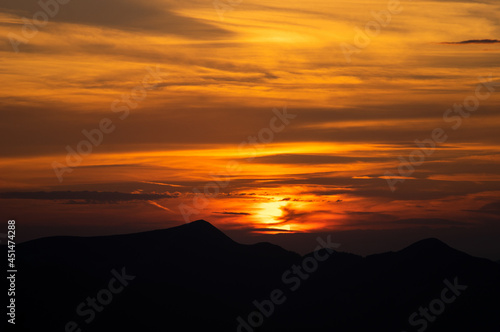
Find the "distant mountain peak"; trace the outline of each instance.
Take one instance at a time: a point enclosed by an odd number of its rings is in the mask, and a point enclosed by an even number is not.
[[[447,245],[447,244],[436,238],[427,238],[414,243],[399,252],[418,252],[422,253],[424,252],[431,253],[435,253],[453,251],[457,251]]]
[[[202,219],[199,219],[201,220],[197,220],[189,223],[188,224],[196,226],[200,226],[204,227],[206,226],[210,226],[215,228],[215,226],[214,226],[210,223],[209,222]]]
[[[210,223],[204,220],[200,219],[186,224],[187,225],[182,225],[192,230],[207,232],[217,232],[217,233],[221,232],[219,229]]]
[[[427,238],[416,242],[412,245],[430,246],[440,246],[449,247],[449,246],[440,240],[436,238]]]
[[[216,239],[225,241],[230,242],[235,242],[230,238],[216,227],[210,223],[204,220],[197,220],[186,224],[176,227],[178,231],[182,232],[181,234],[198,237],[202,237],[205,239]]]

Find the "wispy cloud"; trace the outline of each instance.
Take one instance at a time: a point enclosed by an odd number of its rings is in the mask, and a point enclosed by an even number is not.
[[[148,200],[146,201],[154,200],[178,197],[177,194],[164,193],[160,194],[156,193],[133,193],[111,192],[83,191],[59,191],[47,192],[42,191],[38,192],[8,192],[0,193],[0,199],[23,199],[46,200],[68,200],[71,202],[76,202],[73,200],[82,200],[88,203],[108,203],[128,201],[139,200]]]
[[[158,185],[164,186],[177,187],[184,187],[181,185],[172,184],[159,182],[146,181],[141,181],[142,183]]]
[[[161,209],[171,213],[175,213],[172,210],[166,207],[161,205],[156,202],[149,200],[148,199],[148,203]]]

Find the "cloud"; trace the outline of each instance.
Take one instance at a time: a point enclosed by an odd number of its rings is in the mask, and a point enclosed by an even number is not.
[[[278,154],[276,155],[271,155],[259,157],[254,158],[254,162],[258,163],[269,164],[309,164],[307,165],[316,164],[346,164],[358,162],[386,162],[388,158],[378,157],[363,157],[359,156],[355,157],[345,156],[339,156],[315,154]]]
[[[162,186],[179,187],[183,187],[182,185],[172,184],[160,182],[145,181],[141,181],[142,183],[158,185]]]
[[[213,40],[231,36],[232,32],[211,24],[204,20],[183,16],[174,12],[173,6],[161,1],[153,1],[143,2],[136,0],[88,0],[84,1],[71,1],[67,4],[60,6],[59,11],[50,21],[111,28],[128,31],[175,35],[190,39]],[[30,17],[41,10],[36,1],[3,0],[0,6],[0,11],[24,17]]]
[[[57,191],[47,192],[42,191],[38,192],[8,192],[0,193],[0,199],[23,199],[46,200],[66,200],[68,204],[91,204],[114,203],[128,201],[140,200],[147,201],[178,197],[178,194],[162,193],[164,194],[152,193],[148,194],[138,193],[105,192],[89,191]]]
[[[483,39],[479,40],[468,40],[457,42],[441,42],[441,44],[452,45],[456,45],[475,44],[491,44],[500,43],[500,40],[494,39]]]
[[[214,212],[214,214],[232,215],[251,215],[251,213],[239,212]]]
[[[161,205],[153,201],[149,200],[148,199],[148,203],[161,209],[171,213],[175,213],[173,211],[168,208]]]
[[[438,218],[411,218],[407,219],[401,219],[394,222],[394,223],[399,224],[406,225],[410,225],[433,226],[459,226],[466,225],[466,223]]]
[[[245,137],[241,133],[256,133],[262,126],[262,119],[269,119],[272,114],[269,107],[244,108],[239,106],[239,113],[229,113],[230,106],[194,108],[183,106],[184,112],[174,116],[172,110],[175,104],[161,111],[153,108],[134,113],[134,122],[119,122],[120,129],[105,137],[106,144],[99,145],[98,150],[102,153],[110,152],[114,153],[130,150],[131,144],[138,150],[157,150],[164,149],[166,144],[170,144],[169,149],[177,149],[184,144],[191,144],[195,149],[205,144],[229,144],[236,147]],[[406,145],[412,149],[416,146],[412,141],[417,137],[429,137],[429,128],[433,128],[437,125],[431,121],[416,126],[413,121],[423,117],[436,119],[436,113],[443,113],[449,105],[443,107],[422,105],[405,107],[398,104],[398,108],[404,108],[406,112],[395,112],[396,106],[386,106],[393,111],[382,111],[376,108],[322,111],[318,108],[298,109],[293,113],[300,114],[300,120],[279,134],[280,142],[338,142],[389,143],[396,147]],[[82,129],[93,128],[103,116],[102,111],[80,113],[63,111],[60,106],[47,107],[5,106],[0,104],[0,117],[4,120],[0,125],[0,147],[3,156],[14,156],[60,154],[65,152],[64,145],[73,144],[84,138],[81,133]],[[279,154],[274,156],[258,157],[253,162],[272,164],[346,164],[356,162],[384,162],[384,156],[363,154],[338,156],[333,156],[333,151],[327,155],[298,153],[294,154]],[[498,135],[492,135],[487,131],[494,132],[496,119],[492,118],[472,127],[468,130],[459,132],[461,141],[473,142],[484,141],[498,141]],[[359,122],[361,126],[341,128],[324,128],[312,127],[325,122],[334,122],[336,118],[343,121]],[[481,104],[481,112],[474,115],[476,117],[499,117],[495,107]],[[363,121],[375,116],[380,116],[365,127]],[[439,154],[435,153],[426,160],[435,159]],[[115,115],[108,110],[113,121]],[[141,167],[150,166],[145,161]],[[18,104],[27,102],[19,99]],[[447,146],[439,146],[440,151]]]
[[[285,206],[280,207],[281,211],[282,209],[283,214],[275,219],[279,221],[274,225],[279,225],[284,224],[291,221],[296,222],[301,222],[305,221],[305,217],[321,212],[325,212],[323,211],[318,211],[300,212],[296,209],[295,209],[291,203],[290,203]]]
[[[486,204],[479,210],[486,211],[500,211],[500,201],[497,201]]]
[[[136,164],[130,163],[132,164],[114,164],[96,165],[90,165],[78,166],[79,169],[83,169],[100,168],[107,168],[126,167],[140,167],[144,166],[140,164]]]
[[[467,210],[467,211],[480,213],[484,213],[498,215],[500,216],[500,201],[495,201],[485,205],[479,209],[477,210]]]
[[[282,232],[297,233],[297,231],[288,230],[276,228],[253,228],[255,229],[251,229],[251,231],[266,232]]]

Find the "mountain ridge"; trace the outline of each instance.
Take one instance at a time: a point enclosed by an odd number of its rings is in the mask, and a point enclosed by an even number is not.
[[[440,296],[444,279],[453,282],[454,278],[468,286],[457,306],[446,306],[447,314],[429,326],[428,331],[453,331],[461,327],[473,328],[464,318],[468,316],[485,323],[484,331],[499,331],[500,325],[487,313],[500,309],[498,304],[491,305],[499,295],[500,266],[490,261],[473,257],[452,248],[439,240],[432,238],[421,240],[399,251],[370,255],[366,257],[324,249],[301,256],[275,245],[263,242],[251,245],[238,244],[207,221],[199,220],[192,223],[155,231],[98,237],[57,237],[41,239],[19,244],[18,259],[23,271],[18,280],[19,294],[19,324],[25,331],[64,331],[67,321],[77,321],[83,331],[135,330],[154,331],[167,319],[173,325],[183,324],[185,330],[214,329],[220,331],[235,331],[238,327],[237,317],[245,319],[256,310],[255,301],[266,301],[275,289],[282,291],[287,300],[258,326],[254,331],[391,331],[412,330],[408,325],[408,316],[419,307]],[[129,286],[101,313],[97,313],[95,322],[86,324],[76,310],[77,305],[109,283],[113,271],[124,271],[134,277]],[[290,285],[300,285],[294,291]]]

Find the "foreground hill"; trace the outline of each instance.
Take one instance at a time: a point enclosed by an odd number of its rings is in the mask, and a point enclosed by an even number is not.
[[[436,239],[422,240],[400,251],[365,257],[323,249],[303,257],[268,243],[249,245],[238,244],[207,222],[197,221],[192,223],[168,229],[134,234],[99,237],[56,237],[40,239],[20,244],[17,249],[18,267],[16,328],[21,331],[198,331],[385,331],[500,331],[500,323],[497,318],[500,307],[500,265],[485,259],[476,258],[455,250]],[[328,239],[321,239],[318,243],[328,243]]]

